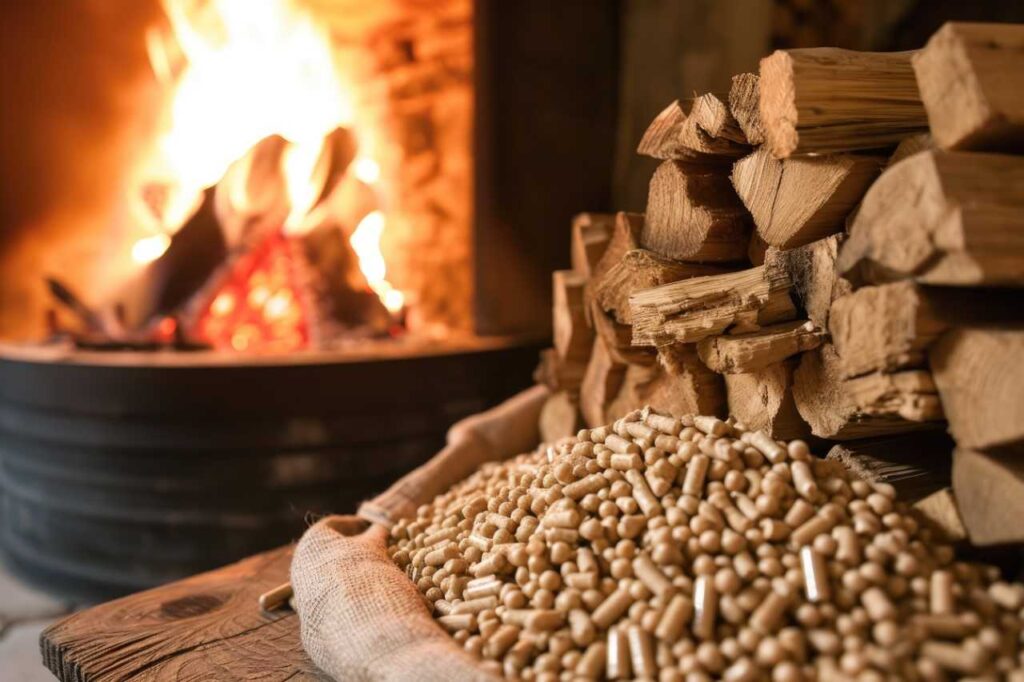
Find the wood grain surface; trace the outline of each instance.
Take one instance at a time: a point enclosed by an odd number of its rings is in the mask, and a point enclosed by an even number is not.
[[[309,659],[300,645],[298,617],[288,609],[270,615],[260,612],[257,602],[259,594],[287,580],[292,549],[289,545],[216,570],[110,602],[79,612],[49,627],[40,637],[43,662],[61,681],[142,680],[250,680],[268,681],[328,679]]]

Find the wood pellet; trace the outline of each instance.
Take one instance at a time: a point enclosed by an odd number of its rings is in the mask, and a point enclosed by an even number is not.
[[[490,671],[508,678],[540,681],[606,679],[687,680],[946,680],[968,675],[977,679],[1024,679],[1024,586],[1003,580],[995,568],[956,560],[953,550],[895,499],[893,488],[853,479],[837,464],[816,459],[803,441],[777,442],[764,433],[747,431],[739,422],[711,417],[662,415],[645,408],[607,425],[505,462],[490,463],[392,528],[389,554],[416,584],[441,627]]]

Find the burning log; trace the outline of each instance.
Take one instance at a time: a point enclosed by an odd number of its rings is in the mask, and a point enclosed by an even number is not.
[[[761,366],[742,373],[728,373],[724,377],[730,414],[749,430],[761,430],[776,439],[807,438],[812,430],[798,413],[792,393],[793,372],[797,363],[796,358],[788,358],[771,364]]]
[[[809,321],[792,321],[766,327],[758,331],[741,334],[716,336],[703,339],[697,343],[697,349],[702,361],[715,372],[726,374],[746,374],[776,364],[789,357],[818,347],[826,334]]]
[[[779,50],[760,61],[760,118],[765,131],[765,144],[776,158],[786,158],[796,153],[827,153],[870,149],[893,146],[906,136],[927,131],[927,119],[911,63],[912,52],[882,53],[859,52],[832,48],[813,48],[809,49]]]
[[[740,262],[745,259],[751,227],[751,220],[732,187],[727,177],[706,167],[678,161],[666,161],[657,168],[650,182],[646,217],[640,239],[640,246],[670,258],[700,262]]]
[[[231,165],[216,186],[214,205],[215,219],[223,233],[228,248],[232,250],[252,245],[280,229],[289,215],[291,205],[282,163],[292,144],[279,135],[272,135],[263,139],[249,150],[246,155]]]
[[[731,179],[738,195],[752,215],[759,235],[768,244],[785,249],[803,245],[843,230],[846,218],[881,171],[885,159],[880,157],[843,154],[777,160],[763,147],[734,164]]]
[[[945,149],[974,149],[1006,152],[1024,150],[1024,99],[1015,83],[1024,68],[1024,26],[1007,24],[973,24],[948,22],[931,37],[926,46],[914,56],[912,62],[932,133],[938,146]]]
[[[750,73],[744,73],[732,77],[731,86],[728,99],[730,111],[750,144],[758,145],[764,142],[764,130],[760,120],[759,103],[760,98],[759,75]]]
[[[1024,244],[1018,235],[1024,233],[1024,160],[1008,155],[956,152],[931,151],[919,153],[886,170],[868,192],[850,228],[850,239],[844,244],[838,265],[843,274],[858,269],[863,278],[877,283],[911,277],[925,283],[961,286],[1019,286],[1024,284]]]

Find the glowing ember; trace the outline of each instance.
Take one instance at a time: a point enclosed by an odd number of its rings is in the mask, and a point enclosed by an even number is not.
[[[140,239],[133,245],[132,252],[133,259],[138,263],[143,264],[151,262],[157,259],[166,251],[170,244],[170,237],[165,234],[159,234]]]
[[[275,236],[266,240],[259,246],[238,259],[217,293],[200,316],[197,328],[200,338],[216,349],[252,352],[280,352],[293,351],[307,347],[310,339],[309,318],[298,293],[301,286],[294,270],[288,242],[284,236]]]

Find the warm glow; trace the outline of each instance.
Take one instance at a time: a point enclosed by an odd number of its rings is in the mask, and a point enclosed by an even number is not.
[[[399,312],[404,304],[404,294],[393,288],[386,278],[386,265],[381,250],[381,240],[386,221],[382,211],[373,211],[363,218],[350,238],[350,242],[359,259],[360,268],[372,289],[376,292],[387,309],[393,313]]]
[[[165,234],[158,234],[152,236],[143,238],[136,241],[132,248],[132,257],[137,263],[142,264],[150,263],[160,257],[166,251],[170,244],[170,237]]]
[[[354,161],[353,166],[353,170],[356,178],[361,181],[369,185],[375,184],[380,179],[380,167],[378,163],[372,159],[368,158],[359,158]]]

